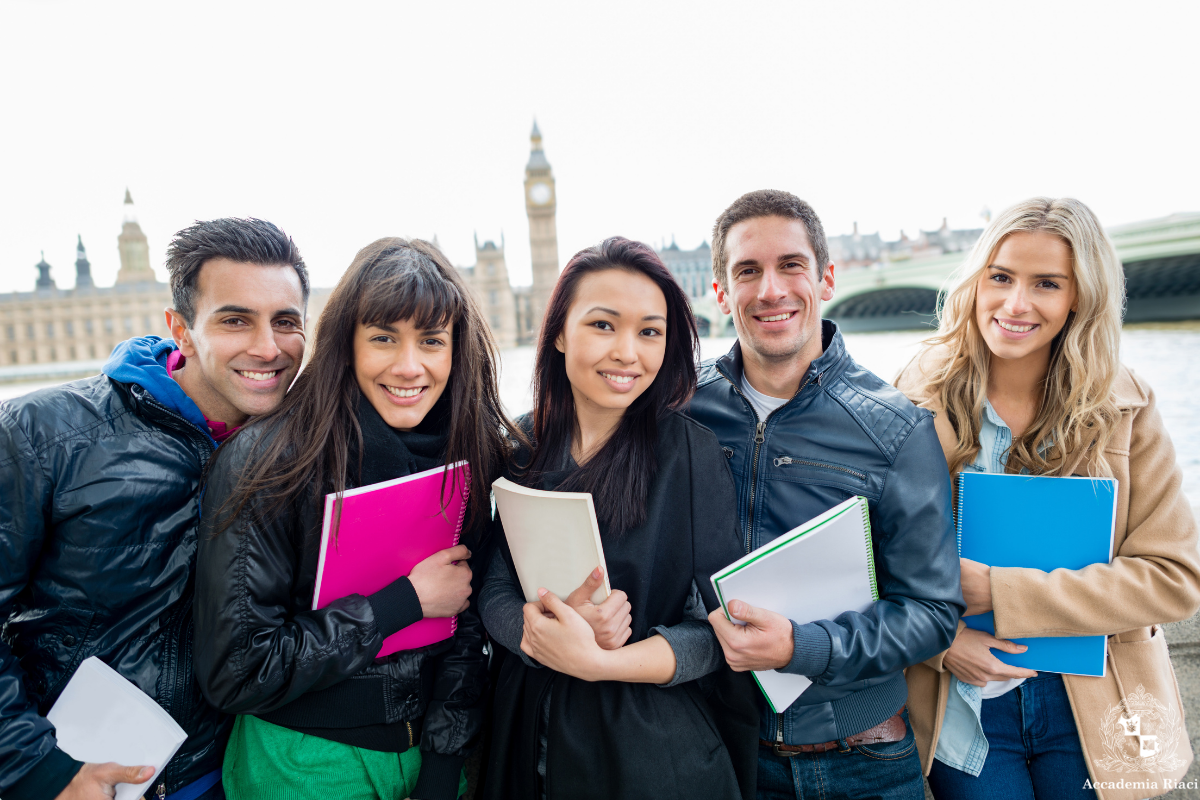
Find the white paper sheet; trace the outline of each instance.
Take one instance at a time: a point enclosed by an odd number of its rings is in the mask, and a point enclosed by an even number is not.
[[[800,624],[826,619],[832,620],[846,611],[866,612],[874,602],[873,567],[865,498],[857,497],[844,502],[755,551],[714,575],[713,583],[723,604],[735,599],[778,613]],[[780,713],[793,703],[812,683],[807,677],[769,670],[753,673],[774,709]]]
[[[59,748],[75,759],[92,763],[115,762],[125,766],[155,766],[154,776],[143,785],[117,784],[115,800],[136,800],[144,795],[186,739],[186,733],[165,710],[133,684],[96,657],[90,657],[82,662],[46,717],[55,727]]]

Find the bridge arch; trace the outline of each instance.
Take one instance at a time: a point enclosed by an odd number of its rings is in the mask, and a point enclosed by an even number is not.
[[[834,303],[825,309],[824,316],[835,320],[844,331],[864,331],[908,329],[934,326],[939,293],[936,289],[919,286],[891,286],[861,292]]]

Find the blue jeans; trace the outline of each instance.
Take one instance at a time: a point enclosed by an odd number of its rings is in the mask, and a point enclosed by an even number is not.
[[[905,710],[902,714],[906,724],[906,732],[902,741],[851,747],[819,753],[804,753],[789,757],[777,756],[770,747],[760,747],[758,761],[757,800],[833,800],[840,797],[849,800],[925,800],[920,762],[913,733]]]
[[[1040,673],[1004,695],[983,701],[981,723],[990,747],[982,772],[977,778],[934,760],[929,780],[934,795],[941,800],[1066,800],[1070,798],[1095,798],[1094,790],[1084,787],[1089,775],[1082,751],[1069,701],[1060,674]]]

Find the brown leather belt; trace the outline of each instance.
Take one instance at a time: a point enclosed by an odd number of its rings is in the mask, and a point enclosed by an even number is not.
[[[906,723],[900,715],[905,709],[904,705],[897,714],[875,726],[845,739],[812,744],[791,745],[760,739],[760,744],[772,748],[776,755],[788,757],[803,753],[821,753],[833,750],[847,750],[852,747],[866,744],[894,742],[902,740],[906,734]]]

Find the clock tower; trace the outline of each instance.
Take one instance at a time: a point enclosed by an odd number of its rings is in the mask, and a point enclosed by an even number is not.
[[[529,220],[532,273],[529,315],[522,322],[522,333],[536,339],[548,302],[559,274],[556,225],[556,200],[555,181],[542,147],[542,137],[535,120],[531,135],[531,152],[525,173],[525,200]]]

